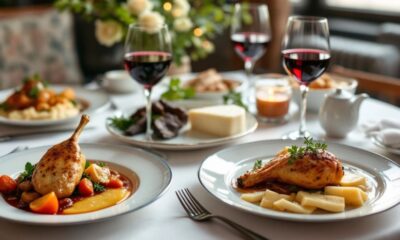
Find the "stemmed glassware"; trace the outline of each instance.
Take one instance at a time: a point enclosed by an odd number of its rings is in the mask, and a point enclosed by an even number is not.
[[[308,86],[311,82],[315,80],[325,72],[329,64],[330,58],[330,50],[329,33],[328,20],[322,17],[300,16],[291,16],[289,19],[285,35],[283,40],[282,47],[283,64],[285,69],[300,85],[301,101],[300,126],[298,131],[287,134],[284,138],[295,139],[310,136],[310,133],[306,129],[306,113]]]
[[[133,79],[143,86],[144,94],[146,98],[146,136],[147,140],[152,140],[152,130],[151,126],[152,122],[152,113],[151,109],[152,105],[151,98],[151,92],[154,85],[155,85],[164,77],[168,70],[172,60],[171,47],[171,40],[167,25],[164,25],[159,29],[152,29],[150,30],[137,25],[132,24],[129,27],[125,43],[125,49],[124,62],[125,68]]]
[[[245,93],[245,99],[249,105],[251,107],[255,105],[255,96],[254,83],[251,77],[255,63],[265,52],[271,38],[271,34],[268,9],[266,4],[250,4],[246,3],[240,4],[235,4],[234,13],[232,18],[231,31],[231,40],[233,44],[235,52],[243,59],[245,71],[248,79],[247,89]]]

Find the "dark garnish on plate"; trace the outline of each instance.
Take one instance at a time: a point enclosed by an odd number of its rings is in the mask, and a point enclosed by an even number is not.
[[[187,123],[188,117],[185,111],[181,108],[173,107],[162,100],[157,101],[152,103],[152,123],[153,137],[160,139],[169,139],[177,136],[181,128]],[[139,109],[133,114],[129,118],[123,117],[117,117],[111,118],[111,125],[116,128],[124,132],[125,135],[129,136],[133,136],[142,133],[146,132],[146,110],[144,107]]]

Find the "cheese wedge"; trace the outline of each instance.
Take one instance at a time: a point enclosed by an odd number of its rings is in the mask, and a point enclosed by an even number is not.
[[[191,125],[191,129],[197,131],[202,132],[221,137],[224,137],[233,135],[238,134],[244,131],[246,127],[246,113],[244,109],[238,106],[234,105],[219,105],[217,106],[206,107],[193,109],[188,112],[189,120]]]

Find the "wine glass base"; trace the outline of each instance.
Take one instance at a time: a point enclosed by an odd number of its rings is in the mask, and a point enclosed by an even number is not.
[[[306,137],[310,137],[311,136],[310,132],[306,131],[302,133],[299,131],[293,131],[295,132],[291,132],[286,134],[282,136],[282,139],[286,139],[293,140],[302,139]]]

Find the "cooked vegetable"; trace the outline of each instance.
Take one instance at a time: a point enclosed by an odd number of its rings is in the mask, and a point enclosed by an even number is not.
[[[58,212],[59,204],[56,194],[53,192],[51,192],[31,202],[29,206],[32,211],[37,213],[50,214],[55,214]]]
[[[94,196],[86,198],[73,204],[73,206],[64,210],[62,214],[75,214],[95,211],[101,209],[111,206],[116,204],[125,198],[129,192],[124,188],[120,188],[118,189],[110,189],[103,192]]]
[[[264,195],[264,192],[256,192],[252,193],[245,193],[240,196],[241,199],[248,202],[255,203],[260,202],[262,199]]]
[[[80,195],[87,197],[88,196],[92,196],[94,193],[93,183],[87,178],[83,178],[80,182],[78,186],[79,191]]]
[[[26,192],[30,191],[33,187],[32,183],[30,182],[32,181],[26,180],[18,184],[18,187],[21,191]]]
[[[361,185],[364,186],[366,186],[366,179],[364,176],[360,176],[355,174],[350,173],[346,173],[342,178],[340,184],[340,185],[345,186],[352,186],[357,187]]]
[[[193,88],[189,87],[185,88],[181,86],[181,82],[179,78],[172,78],[169,83],[169,85],[167,91],[162,94],[161,97],[163,99],[173,101],[193,98],[195,95],[195,91]]]
[[[283,198],[279,200],[278,200],[273,203],[274,207],[281,210],[282,211],[287,211],[295,213],[307,214],[311,214],[316,208],[317,207],[309,207],[303,206],[296,202],[292,202]]]
[[[100,167],[100,166],[96,164],[92,164],[87,168],[86,168],[84,172],[90,177],[90,180],[96,183],[108,183],[110,178],[110,172],[109,168],[105,167]]]
[[[39,193],[35,192],[23,192],[21,196],[21,200],[26,203],[29,203],[35,200],[41,196]]]
[[[5,194],[10,193],[16,190],[17,186],[17,182],[13,179],[10,177],[6,175],[2,175],[4,176],[0,176],[0,192]]]
[[[360,189],[356,187],[350,187],[332,186],[328,186],[326,187],[325,188],[325,194],[339,196],[344,198],[346,204],[355,206],[359,206],[363,205],[364,201],[366,201],[368,197],[367,194]]]
[[[111,178],[109,182],[107,183],[107,187],[112,188],[119,188],[123,187],[123,182],[119,179],[115,178]]]
[[[315,207],[331,212],[343,212],[345,209],[345,201],[343,197],[334,196],[328,195],[321,195],[323,194],[318,195],[314,195],[312,194],[308,195],[306,194],[303,198],[301,202],[301,206]]]
[[[292,195],[280,194],[276,192],[270,190],[266,190],[264,195],[261,201],[260,206],[265,208],[276,209],[276,207],[273,203],[281,199],[293,200],[293,196]]]

